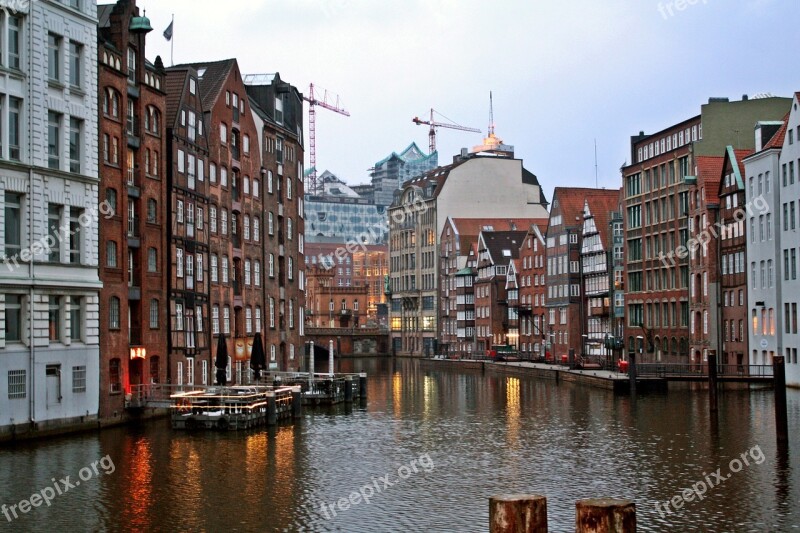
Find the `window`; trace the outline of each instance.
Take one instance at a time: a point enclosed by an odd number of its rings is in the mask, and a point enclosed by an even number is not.
[[[274,267],[274,254],[270,253],[269,255],[268,266],[268,273],[270,278],[274,278],[275,274]]]
[[[27,383],[26,370],[12,370],[8,372],[8,400],[17,399],[26,399],[26,387]]]
[[[4,222],[5,256],[9,258],[13,257],[19,254],[21,250],[22,240],[22,194],[10,192],[5,192],[4,198],[5,202],[4,211],[5,218]]]
[[[61,37],[53,33],[48,33],[48,77],[54,81],[60,81],[60,53]]]
[[[228,132],[227,127],[225,123],[221,123],[219,128],[220,142],[224,144],[228,143],[227,142],[227,134]]]
[[[212,184],[217,182],[217,168],[215,164],[213,163],[209,163],[209,180]]]
[[[268,217],[268,231],[269,235],[274,235],[274,217],[272,212],[269,212]]]
[[[151,299],[150,303],[149,316],[149,325],[150,329],[159,329],[159,301],[156,299]]]
[[[19,161],[20,157],[21,118],[22,100],[14,97],[9,97],[9,116],[8,120],[9,154],[9,159]]]
[[[224,306],[223,311],[223,331],[226,335],[230,333],[230,306]]]
[[[221,212],[221,232],[223,235],[227,235],[228,231],[228,215],[227,210],[223,209]]]
[[[72,366],[72,393],[86,393],[86,366]]]
[[[122,391],[121,374],[121,370],[120,359],[115,358],[110,360],[109,365],[109,392],[112,394],[120,393]]]
[[[220,167],[220,185],[223,186],[227,186],[228,184],[228,179],[227,168],[225,167]]]
[[[70,337],[72,341],[77,341],[79,342],[83,340],[82,330],[83,322],[83,298],[74,296],[70,298],[70,308],[69,312],[70,324]]]
[[[219,305],[214,305],[212,309],[212,334],[218,335],[220,330],[219,329]]]
[[[118,250],[116,241],[109,240],[106,244],[106,266],[109,268],[117,268],[118,264],[117,250]]]
[[[120,299],[116,297],[112,297],[109,301],[109,329],[120,329]]]
[[[60,129],[61,115],[51,111],[48,114],[48,167],[51,169],[60,169]]]
[[[56,296],[50,296],[48,299],[48,318],[49,340],[52,342],[58,342],[61,338],[61,306],[60,297]]]
[[[158,219],[157,218],[157,200],[150,198],[147,202],[147,223],[157,223]]]
[[[158,271],[157,258],[157,249],[152,247],[148,249],[148,272],[154,273]]]
[[[211,280],[214,284],[218,282],[218,259],[216,255],[211,255],[210,261],[211,261],[210,265],[211,271]]]
[[[81,173],[81,154],[83,121],[75,118],[70,118],[69,143],[70,172],[75,173]]]
[[[21,18],[17,16],[7,15],[8,37],[7,44],[8,48],[7,67],[15,69],[20,69],[20,58],[21,40],[20,36],[21,30]]]
[[[184,253],[183,249],[178,248],[176,251],[176,276],[179,278],[183,278],[184,274]]]
[[[18,342],[22,340],[22,308],[23,296],[15,294],[7,294],[5,296],[5,338],[6,342]]]
[[[61,258],[60,254],[61,230],[61,207],[54,204],[49,204],[48,209],[48,235],[50,236],[48,244],[53,243],[49,245],[49,261],[54,262],[60,262]]]
[[[287,218],[287,237],[288,241],[293,239],[292,234],[293,236],[293,225],[292,220],[291,218]]]
[[[269,300],[269,327],[273,329],[275,328],[275,303],[274,298],[270,297]]]
[[[223,255],[222,260],[222,282],[224,283],[228,283],[229,281],[229,264],[228,257]]]
[[[211,206],[209,211],[211,231],[212,233],[216,233],[218,228],[217,223],[217,211],[216,207],[212,206]]]
[[[133,48],[129,47],[128,50],[127,59],[128,79],[129,83],[135,84],[136,82],[137,56],[136,52]]]
[[[255,286],[259,287],[261,284],[261,267],[260,263],[257,259],[253,264],[254,269],[253,273]]]
[[[70,85],[77,88],[81,86],[82,54],[82,45],[74,41],[70,41],[68,46],[69,62],[70,71],[69,80]]]
[[[261,315],[262,317],[261,308],[256,306],[255,311],[255,332],[260,334],[261,330]]]
[[[258,217],[254,217],[253,220],[253,238],[254,242],[259,242],[260,240],[260,220]]]

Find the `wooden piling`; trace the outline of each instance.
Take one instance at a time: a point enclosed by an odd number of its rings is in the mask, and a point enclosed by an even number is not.
[[[547,501],[545,496],[528,494],[530,495],[499,495],[491,497],[489,502],[490,510],[490,533],[547,533],[548,529],[547,520]]]
[[[629,366],[630,392],[633,396],[636,392],[637,369],[636,364],[636,353],[632,351],[629,355]]]
[[[267,400],[267,425],[273,426],[277,424],[277,406],[275,394],[274,392],[269,393]]]
[[[636,518],[635,503],[627,500],[604,498],[578,500],[576,504],[576,533],[636,533]]]
[[[785,360],[784,356],[775,356],[773,359],[773,378],[776,430],[778,444],[785,446],[788,445],[788,425],[787,402],[785,375]]]
[[[344,385],[345,388],[344,393],[344,399],[345,403],[353,403],[353,376],[349,375],[345,376],[345,380]]]
[[[715,413],[718,409],[717,403],[718,381],[717,355],[716,350],[708,350],[708,367],[710,411]]]
[[[362,400],[367,398],[367,373],[360,373],[359,378],[359,396]]]
[[[292,389],[292,416],[294,419],[298,419],[302,417],[302,397],[301,386],[294,386]]]

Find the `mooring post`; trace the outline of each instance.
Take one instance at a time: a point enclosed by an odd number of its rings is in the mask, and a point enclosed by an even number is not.
[[[547,501],[545,496],[528,494],[529,495],[499,495],[491,497],[489,501],[490,523],[490,533],[547,533],[548,529],[547,518]]]
[[[353,377],[354,376],[350,375],[345,376],[344,384],[345,388],[344,395],[344,399],[345,403],[352,403],[353,399]]]
[[[274,392],[267,392],[267,425],[275,425],[277,422],[277,406],[275,394]]]
[[[782,445],[788,445],[788,427],[787,400],[785,376],[785,360],[784,356],[774,356],[773,361],[773,377],[776,429],[778,443]]]
[[[629,368],[630,390],[631,394],[635,394],[636,392],[637,369],[636,366],[636,355],[635,351],[629,354]]]
[[[359,373],[359,395],[361,399],[367,399],[367,373]]]
[[[578,500],[576,504],[576,533],[636,533],[636,518],[635,503],[627,500],[604,498]]]
[[[292,387],[292,415],[294,419],[298,419],[302,417],[302,397],[301,386],[297,385]]]
[[[709,394],[710,408],[711,412],[715,412],[718,410],[717,403],[718,378],[717,355],[716,350],[708,350],[708,367],[709,389]]]
[[[313,384],[315,364],[315,344],[313,340],[310,343],[309,368],[308,371],[309,372],[308,379],[308,390],[310,393],[313,389]]]

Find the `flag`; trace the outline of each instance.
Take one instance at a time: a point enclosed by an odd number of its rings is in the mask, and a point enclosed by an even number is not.
[[[173,28],[174,22],[173,20],[163,33],[164,38],[168,41],[171,41],[173,36]]]

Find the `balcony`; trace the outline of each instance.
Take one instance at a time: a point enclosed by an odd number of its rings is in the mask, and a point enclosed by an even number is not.
[[[609,306],[605,305],[595,306],[590,308],[590,316],[607,316],[609,313]]]
[[[132,248],[139,248],[140,244],[140,218],[137,216],[130,217],[129,215],[127,223],[127,234],[128,246]]]

